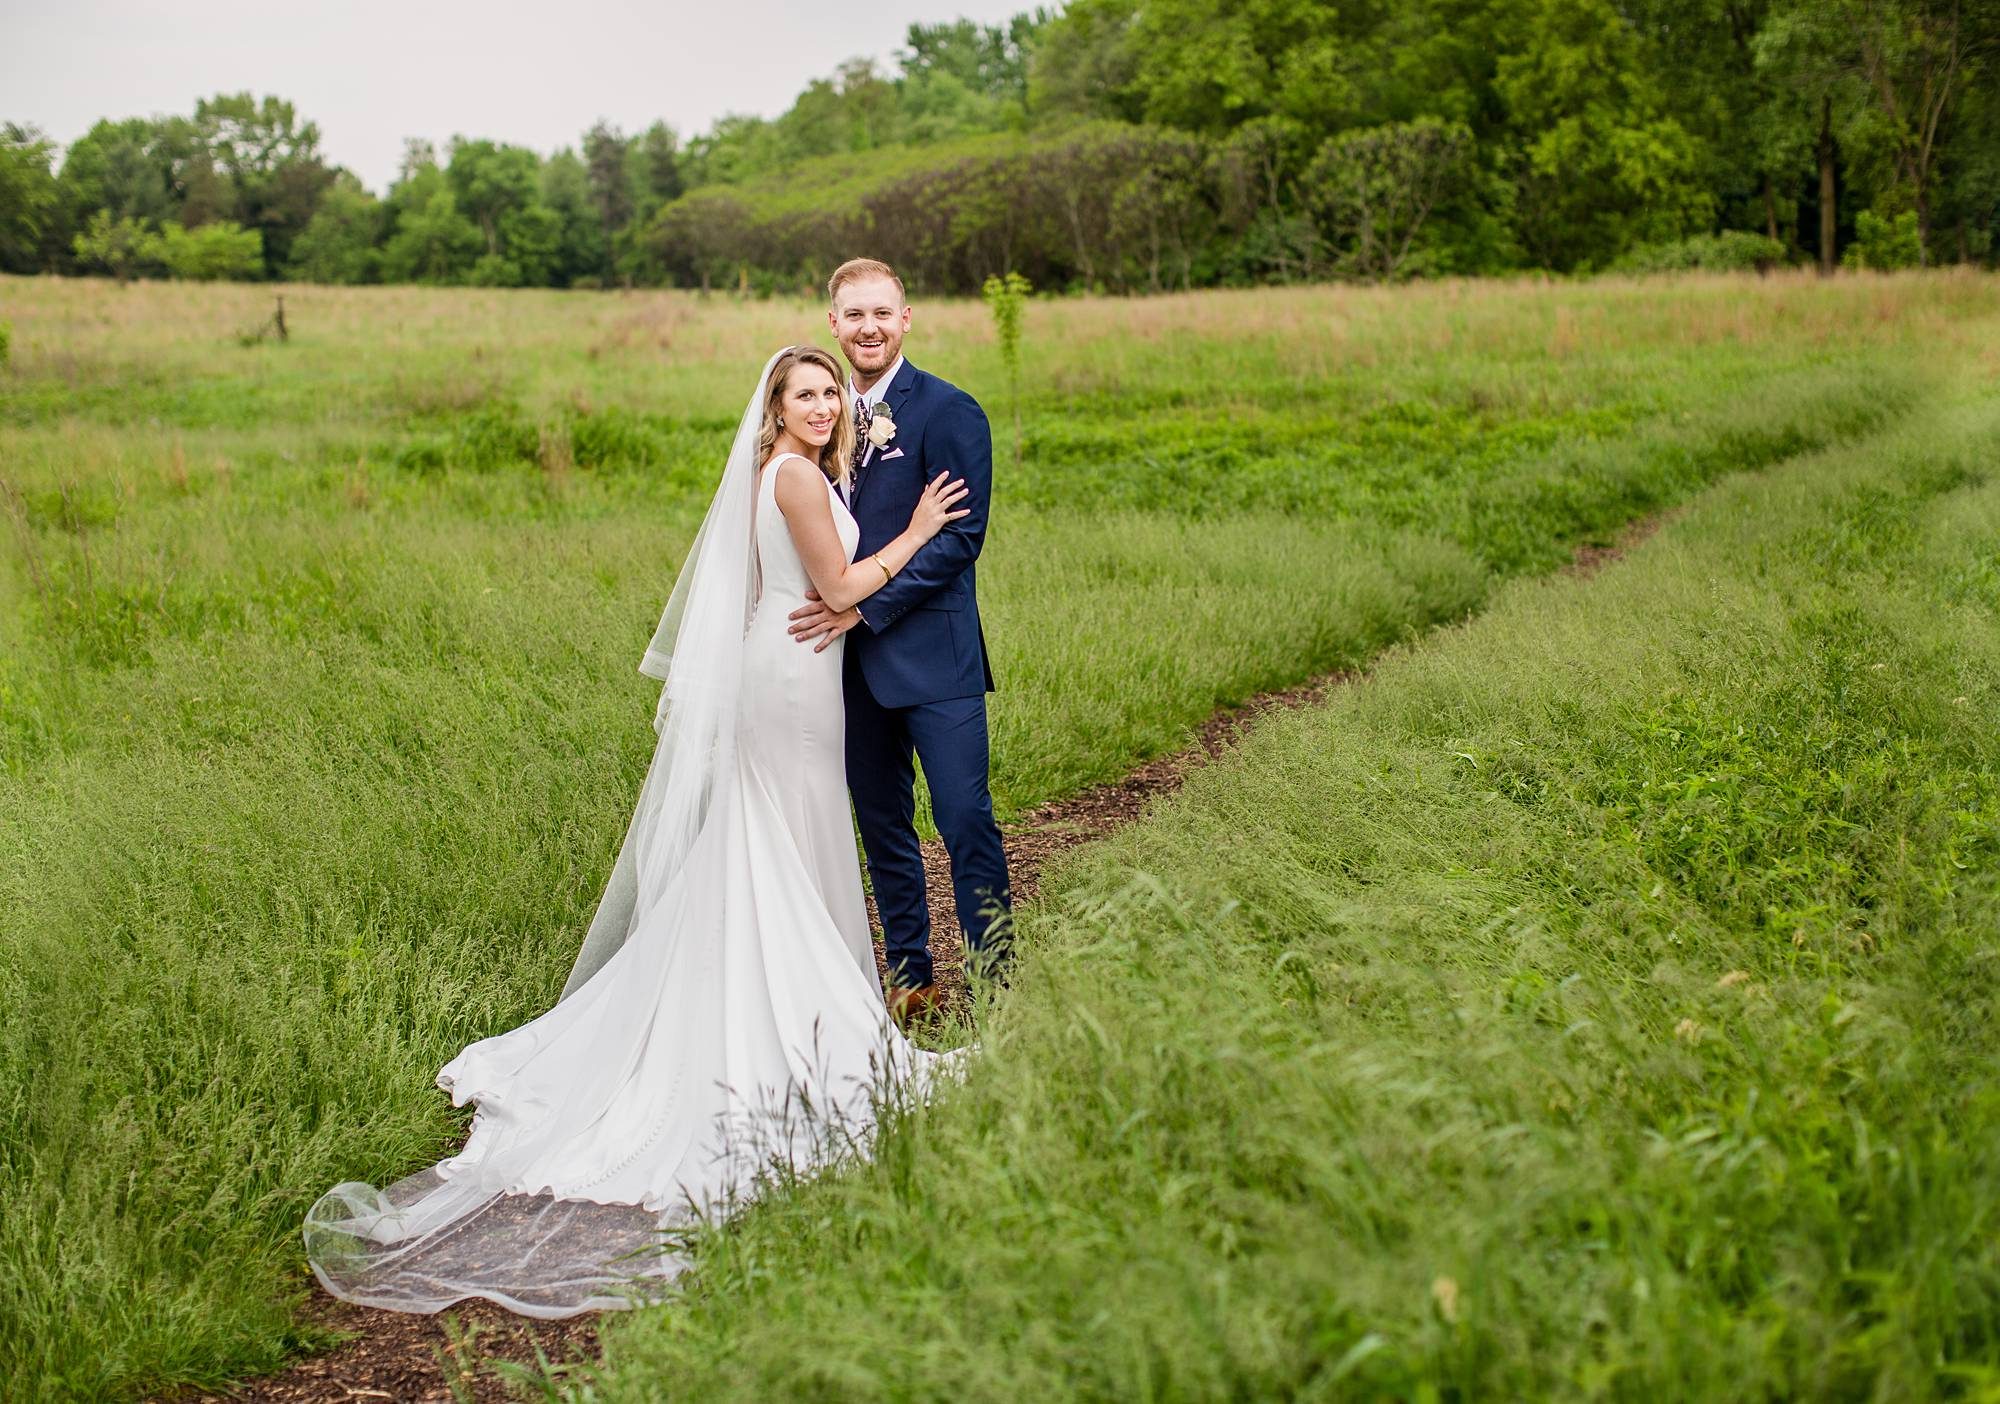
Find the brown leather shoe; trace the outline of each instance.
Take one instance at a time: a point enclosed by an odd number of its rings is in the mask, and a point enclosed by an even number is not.
[[[890,1015],[900,1027],[908,1027],[911,1023],[928,1019],[937,1015],[943,1006],[943,993],[934,982],[916,987],[890,986],[886,992],[886,1002]]]

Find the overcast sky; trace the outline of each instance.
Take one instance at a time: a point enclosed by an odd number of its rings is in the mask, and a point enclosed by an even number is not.
[[[686,138],[728,112],[777,116],[808,81],[856,55],[889,59],[911,24],[964,17],[991,23],[1032,6],[1033,0],[881,0],[865,5],[752,0],[641,4],[626,0],[442,0],[341,0],[309,6],[209,0],[0,0],[0,119],[37,125],[58,142],[71,142],[100,118],[190,113],[197,97],[245,90],[284,97],[319,126],[326,159],[351,168],[379,194],[396,174],[405,137],[429,137],[441,147],[454,134],[497,139],[548,151],[571,144],[600,116],[633,133],[663,118]]]

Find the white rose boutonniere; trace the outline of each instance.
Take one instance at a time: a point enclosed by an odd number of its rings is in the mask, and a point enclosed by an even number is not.
[[[875,407],[872,412],[867,431],[867,440],[877,449],[884,448],[896,435],[896,425],[887,404],[883,403]]]

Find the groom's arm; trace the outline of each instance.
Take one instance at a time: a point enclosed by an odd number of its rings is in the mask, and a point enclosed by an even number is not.
[[[938,535],[922,546],[904,568],[858,606],[861,622],[877,634],[890,627],[908,610],[924,602],[962,574],[979,556],[987,523],[992,479],[992,449],[989,422],[975,400],[961,392],[924,425],[926,468],[934,477],[938,469],[964,481],[968,493],[958,504],[968,515],[947,524]]]

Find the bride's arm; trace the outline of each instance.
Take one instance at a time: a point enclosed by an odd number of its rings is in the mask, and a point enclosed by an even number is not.
[[[879,591],[946,523],[965,515],[965,510],[950,510],[966,491],[962,483],[947,483],[945,474],[927,486],[909,527],[874,555],[849,563],[834,521],[824,475],[803,458],[787,457],[766,471],[778,472],[773,494],[814,588],[826,605],[838,613]]]

